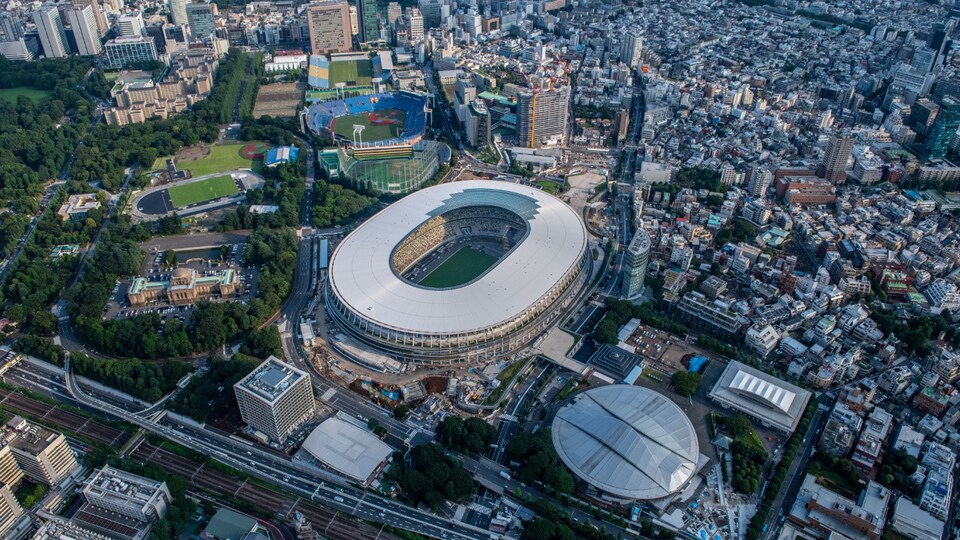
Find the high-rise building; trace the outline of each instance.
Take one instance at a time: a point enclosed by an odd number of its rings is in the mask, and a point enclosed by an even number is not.
[[[7,534],[23,513],[23,510],[13,493],[10,487],[0,482],[0,537],[7,538]]]
[[[756,198],[762,198],[773,181],[774,176],[772,172],[765,168],[757,167],[752,167],[749,173],[749,181],[747,187],[747,191],[750,196]]]
[[[351,30],[352,35],[358,35],[360,31],[359,27],[358,8],[356,5],[349,5],[349,11]]]
[[[835,133],[831,138],[826,149],[822,162],[818,166],[817,171],[817,175],[835,184],[843,184],[846,180],[846,166],[851,156],[853,147],[853,138],[847,133]]]
[[[10,60],[33,60],[37,51],[30,47],[24,37],[22,20],[14,14],[7,12],[0,12],[0,55]]]
[[[36,25],[44,56],[48,58],[55,58],[67,56],[67,41],[61,17],[56,4],[48,3],[41,6],[38,10],[33,13],[33,20]]]
[[[644,282],[649,261],[651,243],[649,235],[643,228],[638,228],[626,251],[624,262],[623,279],[621,287],[621,296],[627,299],[632,299],[641,295],[644,290]]]
[[[117,30],[118,36],[125,37],[137,37],[145,35],[145,24],[141,12],[135,12],[122,15],[117,19]]]
[[[518,126],[520,146],[535,148],[545,145],[562,143],[567,133],[569,106],[569,87],[564,86],[551,89],[526,91],[517,96]]]
[[[186,13],[186,6],[189,0],[170,0],[170,4],[171,18],[174,25],[183,25],[188,24],[188,21]]]
[[[408,30],[409,31],[408,38],[410,42],[416,42],[424,38],[424,20],[419,8],[412,7],[408,9],[406,18]]]
[[[314,398],[309,374],[281,361],[271,356],[253,371],[234,385],[238,405],[244,422],[273,441],[282,442],[302,423],[314,414]]]
[[[96,25],[98,29],[99,37],[103,37],[109,30],[109,24],[98,0],[72,0],[74,6],[81,7],[90,6],[96,21]]]
[[[312,54],[325,54],[333,52],[346,52],[352,50],[352,42],[350,31],[349,7],[346,1],[340,0],[331,0],[309,5],[307,9],[307,18]]]
[[[637,33],[631,33],[626,36],[623,45],[621,52],[621,61],[632,68],[636,68],[640,61],[642,52],[643,40],[641,36]]]
[[[33,424],[29,424],[20,417],[16,417],[7,424],[16,429],[16,436],[10,440],[8,446],[15,460],[27,477],[36,482],[55,486],[80,467],[64,436]]]
[[[392,1],[388,3],[387,10],[387,14],[386,25],[393,25],[398,20],[402,20],[403,16],[402,13],[402,9],[399,3]]]
[[[929,160],[942,159],[950,148],[950,143],[960,127],[960,100],[946,95],[941,102],[937,117],[930,130],[923,148],[924,157]]]
[[[139,36],[141,37],[119,37],[109,41],[104,45],[109,64],[113,68],[121,68],[130,64],[158,60],[158,53],[152,37]]]
[[[97,24],[93,9],[89,4],[81,7],[74,5],[64,9],[67,21],[73,30],[74,38],[76,42],[78,54],[82,56],[95,56],[100,54],[103,49]]]
[[[377,5],[377,0],[357,0],[358,17],[359,43],[366,43],[376,41],[380,39],[379,18],[379,13]]]
[[[191,35],[196,38],[208,39],[210,35],[215,35],[216,31],[215,22],[212,5],[204,2],[190,3],[185,8],[189,27]]]
[[[466,122],[465,121],[468,140],[472,146],[479,149],[483,149],[487,148],[491,141],[491,120],[489,111],[484,102],[478,99],[469,102],[467,109]]]

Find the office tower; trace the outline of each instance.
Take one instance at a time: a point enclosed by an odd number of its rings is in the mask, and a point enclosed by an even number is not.
[[[377,4],[377,0],[357,0],[359,40],[360,43],[364,43],[376,41],[380,39],[379,21],[379,16]]]
[[[49,3],[41,6],[38,10],[33,13],[33,20],[36,25],[44,55],[46,58],[53,58],[64,57],[67,55],[66,44],[66,37],[59,10],[55,4]]]
[[[486,148],[491,143],[491,121],[489,111],[482,100],[476,99],[468,103],[466,110],[465,126],[468,142],[474,147],[480,149]]]
[[[81,8],[86,6],[90,6],[95,19],[99,37],[102,38],[109,30],[109,24],[98,0],[73,0],[73,5]]]
[[[118,36],[125,37],[137,37],[145,35],[145,25],[144,20],[140,12],[121,15],[117,20],[117,30]]]
[[[55,486],[80,467],[64,436],[39,426],[31,424],[16,417],[11,423],[16,422],[17,435],[9,441],[9,448],[15,460],[27,477],[36,482]]]
[[[929,160],[940,159],[945,157],[950,146],[951,141],[960,127],[960,100],[946,95],[941,102],[937,117],[930,130],[923,148],[924,157]]]
[[[409,40],[412,42],[416,42],[422,39],[424,35],[424,20],[419,9],[417,8],[409,8],[408,10],[406,19],[409,32]]]
[[[835,133],[831,138],[826,149],[823,160],[818,166],[817,171],[817,175],[835,184],[843,184],[846,180],[846,165],[852,154],[853,140],[848,133]]]
[[[346,52],[352,49],[352,41],[350,33],[349,6],[345,0],[331,0],[309,5],[307,9],[307,19],[312,54],[324,54],[334,52]]]
[[[183,25],[188,24],[188,21],[186,11],[187,0],[170,0],[170,4],[171,18],[174,25]]]
[[[387,16],[386,25],[393,25],[397,20],[401,20],[403,17],[402,12],[402,8],[398,2],[389,2],[387,9]]]
[[[28,44],[23,35],[23,22],[15,15],[8,12],[0,12],[0,55],[10,60],[30,60],[34,59],[36,52]]]
[[[156,60],[159,58],[153,38],[149,37],[142,36],[138,37],[121,37],[108,41],[104,46],[109,63],[112,68],[121,68],[131,64]]]
[[[201,2],[188,4],[186,7],[186,13],[191,36],[205,39],[216,33],[212,4]]]
[[[651,243],[649,235],[643,228],[638,228],[626,251],[623,270],[623,281],[621,287],[621,297],[628,299],[632,299],[641,295],[644,290],[644,282],[649,262],[649,255]]]
[[[90,5],[79,7],[75,5],[67,8],[64,11],[67,21],[73,30],[74,38],[76,42],[78,54],[82,56],[92,56],[99,55],[103,50],[98,27],[94,14],[93,9]]]
[[[7,534],[23,513],[23,510],[19,503],[16,499],[10,487],[0,482],[0,537],[7,538]]]
[[[641,58],[643,41],[641,35],[634,33],[626,35],[621,52],[621,61],[632,68],[636,68],[639,63]]]
[[[243,419],[246,424],[273,441],[282,442],[303,422],[314,414],[314,401],[310,376],[306,373],[271,356],[253,371],[234,385],[238,405]]]
[[[767,190],[773,181],[773,173],[767,169],[758,167],[753,167],[749,172],[750,178],[747,187],[747,191],[750,196],[756,198],[763,198]]]
[[[525,147],[534,148],[545,145],[562,143],[567,133],[569,98],[569,87],[560,88],[528,90],[518,95],[518,126],[520,145]]]

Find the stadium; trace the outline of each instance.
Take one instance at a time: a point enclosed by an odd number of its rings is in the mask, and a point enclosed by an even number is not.
[[[320,102],[310,106],[307,113],[309,126],[315,133],[332,137],[336,140],[353,146],[355,151],[378,147],[380,152],[371,152],[371,156],[388,153],[389,147],[411,147],[422,139],[426,128],[426,96],[411,92],[399,91],[351,97],[330,101]],[[355,133],[354,126],[363,126],[363,130]]]
[[[626,385],[611,385],[593,388],[578,394],[558,411],[552,423],[552,440],[559,456],[577,477],[588,485],[588,493],[600,499],[618,503],[649,501],[655,505],[680,494],[693,478],[702,461],[696,432],[690,420],[679,406],[660,393],[642,387]]]
[[[414,191],[433,178],[442,163],[449,159],[450,150],[445,144],[424,139],[427,123],[427,97],[417,93],[401,91],[349,97],[313,104],[306,110],[306,123],[314,133],[330,137],[338,143],[337,168],[357,187],[384,193],[402,194]]]
[[[352,338],[383,355],[412,364],[437,365],[479,361],[511,355],[549,328],[587,279],[587,232],[578,214],[563,202],[537,189],[517,184],[491,181],[468,181],[438,185],[409,195],[380,212],[349,234],[337,247],[330,262],[325,290],[326,306],[331,318]]]

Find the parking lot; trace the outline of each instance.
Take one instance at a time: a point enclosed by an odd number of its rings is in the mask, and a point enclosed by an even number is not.
[[[177,250],[177,267],[171,267],[165,264],[165,252],[151,251],[147,255],[139,277],[146,278],[148,282],[161,282],[170,280],[175,269],[184,268],[196,271],[198,278],[216,275],[227,270],[232,270],[237,273],[239,281],[236,294],[225,297],[215,294],[203,298],[214,302],[223,301],[247,302],[256,297],[257,291],[256,283],[259,269],[251,266],[247,267],[243,265],[243,258],[246,248],[246,243],[226,244],[229,248],[227,259],[220,259],[220,247],[182,250]],[[186,323],[193,308],[191,304],[172,304],[161,298],[141,306],[132,306],[128,300],[128,293],[133,283],[133,278],[116,282],[110,298],[104,309],[103,319],[126,318],[144,314],[155,313],[166,319],[176,318]]]

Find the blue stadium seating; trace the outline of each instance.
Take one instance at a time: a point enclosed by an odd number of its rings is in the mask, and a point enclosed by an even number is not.
[[[317,103],[308,107],[308,121],[310,128],[316,132],[331,131],[336,118],[347,115],[370,113],[387,109],[399,109],[404,111],[406,115],[405,125],[399,137],[376,144],[381,145],[416,143],[422,136],[426,127],[426,119],[424,111],[425,97],[414,93],[402,91],[401,92],[373,94]]]

